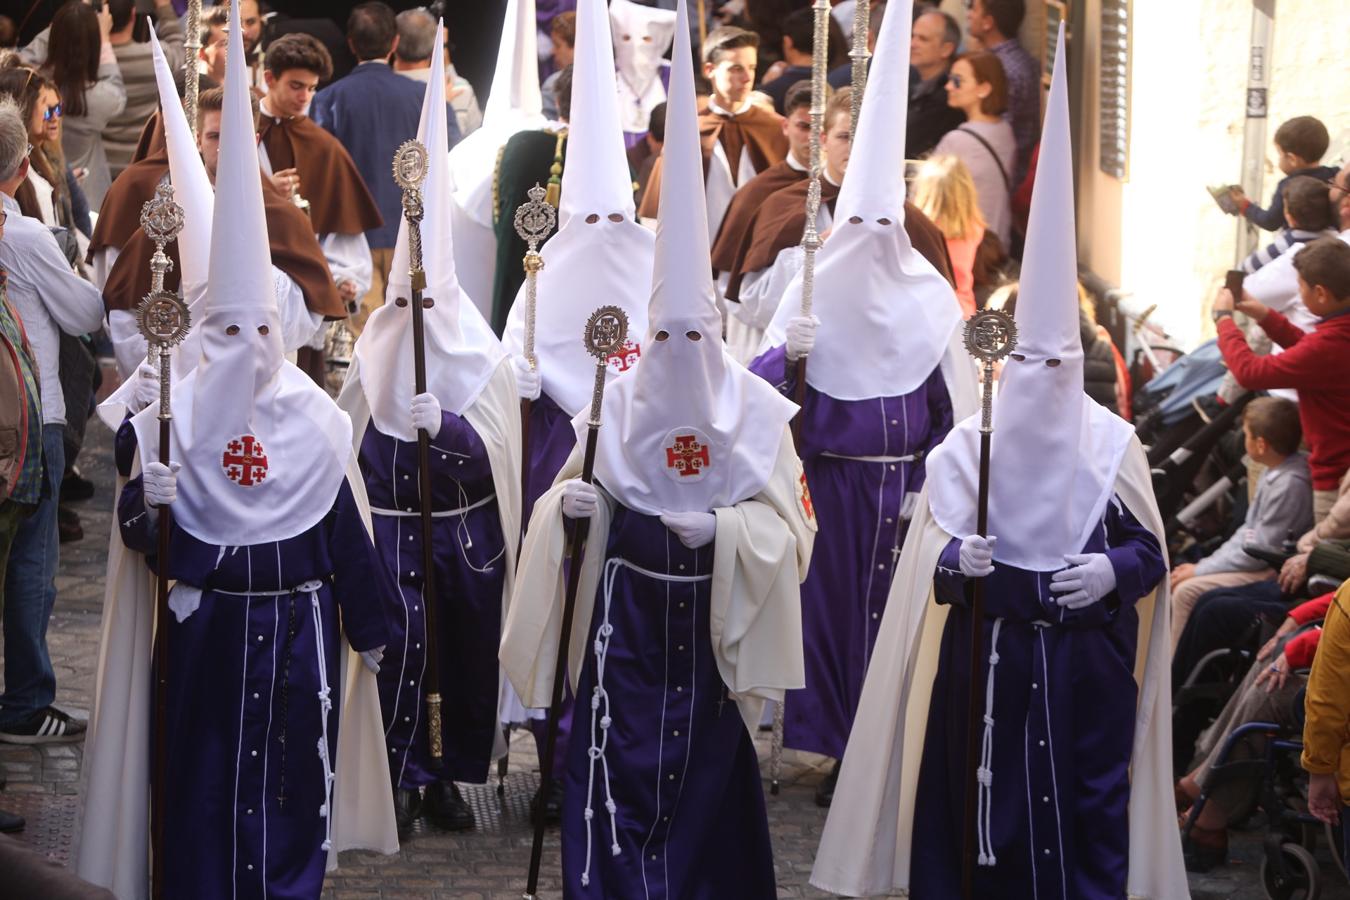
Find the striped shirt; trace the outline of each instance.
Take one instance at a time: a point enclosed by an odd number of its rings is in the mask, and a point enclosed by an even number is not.
[[[1271,243],[1254,251],[1245,258],[1239,267],[1245,274],[1252,274],[1291,248],[1325,236],[1335,237],[1337,233],[1330,229],[1319,232],[1285,228],[1279,231]]]

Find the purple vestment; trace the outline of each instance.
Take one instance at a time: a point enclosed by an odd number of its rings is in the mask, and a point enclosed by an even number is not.
[[[569,900],[686,900],[724,898],[768,900],[777,896],[767,821],[756,752],[736,704],[729,699],[712,652],[709,625],[713,544],[691,551],[656,518],[618,507],[610,527],[603,575],[595,597],[587,655],[579,683],[574,736],[567,761],[562,840],[564,895]],[[596,645],[604,647],[603,664],[597,658]]]
[[[170,577],[176,580],[175,595],[190,586],[201,589],[200,606],[183,621],[170,615],[166,757],[150,766],[166,780],[164,897],[317,899],[322,891],[326,858],[325,771],[318,747],[325,736],[329,764],[336,769],[341,631],[355,649],[372,649],[388,642],[380,596],[388,591],[350,488],[344,480],[331,511],[319,524],[292,538],[273,543],[228,547],[205,544],[175,525],[171,535]],[[156,515],[145,510],[141,477],[127,482],[118,502],[118,523],[127,548],[145,554],[152,568],[157,565]],[[137,443],[128,421],[117,434],[118,468],[128,475]],[[325,687],[334,708],[323,711],[319,695]]]
[[[438,764],[430,757],[423,686],[426,662],[426,611],[423,598],[423,543],[416,443],[398,440],[379,431],[371,421],[362,439],[359,460],[371,504],[375,541],[382,563],[398,585],[397,595],[387,612],[390,636],[378,677],[392,782],[396,787],[415,788],[440,780],[485,782],[497,731],[498,663],[505,567],[504,541],[487,450],[481,438],[463,417],[443,412],[441,429],[430,446],[438,651],[442,724],[443,757]]]
[[[788,692],[784,713],[784,741],[787,746],[842,759],[904,538],[906,521],[901,514],[907,496],[922,490],[924,475],[923,456],[940,443],[954,424],[951,404],[941,370],[934,370],[925,383],[908,394],[862,401],[842,401],[827,397],[808,385],[798,446],[819,528],[808,575],[801,588],[806,688]],[[793,397],[796,377],[785,378],[785,349],[777,346],[756,359],[750,368]]]
[[[986,581],[984,639],[987,657],[996,652],[992,696],[990,809],[988,831],[996,864],[976,868],[975,895],[992,900],[1119,900],[1124,897],[1129,856],[1128,827],[1129,775],[1136,710],[1135,660],[1139,622],[1135,606],[1167,573],[1157,539],[1115,500],[1081,552],[1108,554],[1117,577],[1117,589],[1101,601],[1076,611],[1059,607],[1049,587],[1051,576],[998,563]],[[943,900],[961,895],[960,857],[970,668],[967,581],[959,570],[959,540],[953,538],[941,555],[934,583],[938,601],[953,604],[944,631],[931,703],[915,804],[910,894],[916,900]],[[988,684],[988,661],[980,666],[981,683]]]

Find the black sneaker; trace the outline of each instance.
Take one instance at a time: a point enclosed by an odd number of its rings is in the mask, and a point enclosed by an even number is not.
[[[77,502],[90,499],[95,494],[95,486],[93,482],[84,478],[73,470],[63,477],[60,492],[60,502]]]
[[[472,810],[457,786],[452,782],[436,782],[426,788],[423,803],[423,809],[429,822],[434,828],[444,831],[462,831],[474,828],[476,824]]]
[[[0,833],[12,833],[22,831],[25,827],[26,823],[22,816],[17,815],[4,810],[0,810]]]
[[[32,745],[36,744],[77,742],[84,739],[87,723],[82,720],[75,719],[54,707],[48,707],[39,711],[25,721],[15,725],[0,728],[0,742]]]

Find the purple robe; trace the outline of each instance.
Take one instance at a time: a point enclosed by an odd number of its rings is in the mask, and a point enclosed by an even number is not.
[[[152,760],[151,772],[165,777],[164,897],[317,899],[322,891],[326,858],[325,769],[317,748],[325,735],[329,763],[336,768],[341,630],[355,649],[370,650],[388,642],[380,595],[387,590],[349,485],[344,481],[328,517],[300,535],[273,543],[226,547],[203,543],[174,524],[171,536],[170,578],[202,590],[199,608],[180,623],[172,614],[168,620],[169,668],[165,760]],[[145,510],[142,479],[128,481],[118,500],[118,524],[127,548],[145,554],[152,569],[157,566],[157,517]],[[136,446],[133,429],[125,422],[116,439],[119,470],[128,475]],[[318,695],[326,686],[333,708],[324,712]]]
[[[908,394],[862,401],[840,401],[818,392],[808,384],[798,446],[819,528],[808,575],[801,588],[806,688],[788,692],[784,712],[784,744],[790,747],[841,759],[849,736],[905,534],[906,522],[901,513],[907,495],[922,490],[924,475],[923,457],[941,442],[953,425],[952,407],[943,375],[936,368],[924,384]],[[785,349],[777,346],[754,361],[750,368],[793,398],[796,372],[785,378]]]
[[[359,459],[371,505],[376,547],[383,565],[399,588],[387,612],[390,636],[378,677],[392,782],[396,787],[413,788],[441,780],[481,783],[486,780],[497,730],[498,668],[497,659],[506,569],[502,529],[486,445],[463,417],[443,412],[441,429],[430,445],[437,628],[443,755],[438,764],[430,757],[423,685],[426,666],[426,611],[423,598],[423,544],[416,444],[382,434],[371,421],[362,437]]]
[[[546,392],[541,391],[540,396],[531,403],[529,457],[525,494],[523,498],[522,529],[528,529],[530,516],[539,497],[551,487],[576,444],[576,435],[571,419]],[[552,776],[560,781],[564,774],[572,724],[574,698],[569,689],[565,691],[559,714]],[[541,765],[546,740],[547,720],[531,718],[528,724],[537,744]]]
[[[1081,552],[1107,554],[1117,576],[1117,589],[1101,601],[1076,611],[1060,607],[1049,588],[1052,573],[1039,573],[998,563],[985,588],[984,648],[997,653],[993,682],[989,835],[997,865],[976,868],[975,895],[992,900],[1120,900],[1124,898],[1129,856],[1128,825],[1129,778],[1137,695],[1134,673],[1138,627],[1135,603],[1154,589],[1167,572],[1157,539],[1115,499]],[[916,797],[910,895],[917,900],[941,900],[960,896],[960,861],[970,667],[967,580],[959,571],[959,541],[954,538],[942,552],[934,582],[937,600],[953,605],[942,636]],[[987,659],[978,677],[987,685]]]
[[[618,507],[610,527],[604,573],[595,597],[587,656],[579,683],[575,737],[567,759],[562,838],[564,897],[570,900],[715,900],[768,900],[777,896],[770,840],[755,748],[736,705],[729,698],[712,653],[709,624],[714,547],[689,550],[656,518]],[[605,646],[603,679],[594,647]]]

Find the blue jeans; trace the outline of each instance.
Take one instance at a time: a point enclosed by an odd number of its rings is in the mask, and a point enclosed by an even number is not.
[[[57,523],[57,506],[64,467],[63,426],[58,424],[43,425],[42,437],[44,460],[45,495],[32,515],[20,524],[12,544],[4,583],[3,636],[5,692],[0,697],[0,728],[12,727],[52,704],[55,698],[55,677],[48,651],[46,635],[56,596],[55,580],[58,562],[59,545]]]

